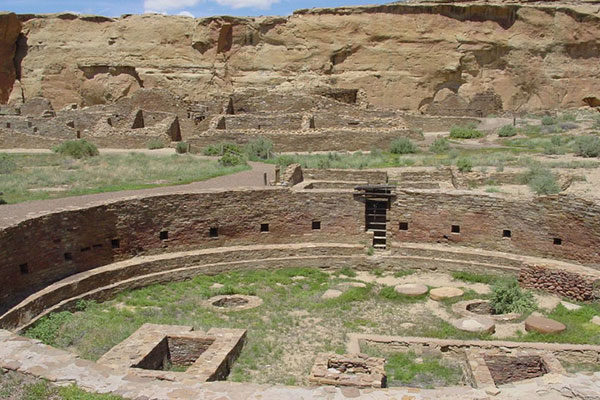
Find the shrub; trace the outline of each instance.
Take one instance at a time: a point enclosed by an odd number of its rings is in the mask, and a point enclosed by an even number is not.
[[[502,281],[494,286],[492,289],[492,297],[490,301],[490,305],[496,314],[517,313],[526,313],[535,309],[535,303],[533,295],[531,292],[522,290],[515,279]]]
[[[523,183],[528,184],[529,186],[536,194],[541,195],[555,194],[560,192],[561,190],[554,175],[550,170],[539,165],[534,165],[523,175],[522,179]]]
[[[187,142],[178,142],[175,148],[177,154],[184,154],[188,152],[189,146]]]
[[[207,156],[222,156],[227,153],[234,153],[241,154],[243,151],[238,145],[233,143],[224,142],[214,145],[210,145],[203,150],[203,154]]]
[[[432,144],[429,149],[432,153],[440,154],[450,150],[450,146],[449,142],[446,138],[442,137],[438,137]]]
[[[575,144],[575,153],[580,156],[588,158],[591,157],[596,157],[600,156],[600,139],[596,136],[581,136],[576,139]]]
[[[501,137],[510,137],[514,136],[518,133],[517,132],[516,128],[512,125],[505,125],[500,128],[498,132],[498,136]]]
[[[12,157],[7,154],[0,154],[0,174],[9,174],[13,172],[17,169],[17,166],[15,162]]]
[[[576,121],[576,115],[572,113],[569,112],[565,112],[561,114],[560,119],[563,121],[572,121],[572,122]]]
[[[556,120],[553,117],[549,116],[543,116],[541,120],[542,125],[547,126],[553,125],[556,124]]]
[[[273,143],[269,140],[261,137],[257,139],[250,142],[246,145],[246,152],[251,160],[257,159],[264,160],[270,159],[272,157],[273,149]]]
[[[521,132],[526,135],[539,135],[541,132],[541,127],[538,125],[525,125],[524,127],[520,129]]]
[[[452,126],[450,133],[450,138],[461,139],[465,139],[480,138],[484,136],[483,132],[477,130],[472,124],[468,126]]]
[[[456,164],[460,172],[471,172],[473,167],[473,164],[470,158],[463,158],[465,157],[458,159]]]
[[[157,139],[153,139],[149,141],[147,145],[148,149],[152,150],[161,149],[165,147],[164,143],[161,140]]]
[[[560,126],[556,125],[550,125],[546,126],[543,126],[542,131],[543,133],[550,134],[558,133],[562,132],[562,130]]]
[[[571,122],[563,122],[559,124],[560,129],[563,131],[567,131],[575,129],[576,129],[580,126],[578,124]]]
[[[240,154],[232,153],[233,152],[229,152],[224,154],[223,155],[219,160],[219,163],[223,166],[227,167],[232,166],[242,165],[246,163],[246,161],[244,157]]]
[[[74,140],[66,141],[52,149],[55,152],[64,156],[69,156],[74,158],[79,159],[86,157],[90,157],[99,155],[99,152],[96,146],[84,139],[79,140]]]
[[[417,147],[407,138],[399,138],[392,141],[390,148],[390,152],[394,154],[409,154],[417,152]]]

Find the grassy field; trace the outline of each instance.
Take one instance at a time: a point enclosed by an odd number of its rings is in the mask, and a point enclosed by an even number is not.
[[[316,354],[322,352],[344,353],[348,333],[358,332],[379,334],[464,339],[493,339],[488,335],[473,334],[460,331],[431,311],[431,302],[426,295],[416,299],[399,296],[392,287],[368,282],[365,287],[354,287],[354,271],[347,268],[343,273],[329,274],[317,269],[296,268],[268,271],[242,271],[212,276],[199,276],[189,281],[159,285],[120,294],[113,300],[103,303],[86,302],[79,304],[77,311],[56,313],[46,318],[25,334],[49,344],[67,349],[87,359],[96,360],[112,347],[124,340],[144,323],[190,325],[201,331],[214,327],[248,329],[248,340],[230,376],[230,380],[277,384],[307,384],[308,375]],[[600,315],[598,306],[586,306],[581,311],[562,316],[559,308],[551,315],[568,324],[569,334],[553,337],[529,334],[510,339],[516,340],[556,341],[600,344],[600,327],[588,326],[590,315]],[[204,301],[211,296],[232,293],[258,295],[264,300],[263,306],[253,309],[235,312],[216,311],[205,306]],[[497,281],[499,277],[479,276],[471,275],[456,276],[464,281],[465,296],[435,304],[440,309],[450,313],[452,303],[461,300],[489,297],[468,289],[472,282]],[[398,380],[406,384],[427,385],[429,381],[418,371],[398,372]],[[428,374],[434,374],[432,384],[443,378],[454,383],[453,374],[442,365],[438,368],[428,363]],[[329,288],[342,288],[344,294],[337,299],[323,300],[320,296]],[[210,289],[215,282],[225,286],[219,289]],[[371,276],[395,275],[379,271]],[[415,381],[409,379],[413,372]]]
[[[0,159],[7,167],[0,170],[0,191],[5,194],[1,197],[8,203],[16,203],[25,201],[72,196],[85,194],[183,184],[200,181],[249,169],[247,165],[232,167],[221,167],[217,161],[201,159],[192,155],[178,155],[160,156],[130,153],[125,154],[102,155],[78,160],[56,154],[0,154]]]
[[[11,372],[3,373],[0,369],[0,399],[5,400],[124,400],[117,396],[93,394],[84,391],[74,386],[62,387],[58,388],[45,381],[37,379],[17,373]]]

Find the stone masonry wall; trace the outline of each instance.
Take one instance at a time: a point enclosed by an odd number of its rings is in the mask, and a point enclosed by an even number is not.
[[[561,259],[573,260],[598,268],[600,256],[597,250],[600,245],[600,206],[592,202],[567,195],[561,195],[538,197],[535,201],[514,199],[507,196],[491,194],[479,195],[458,191],[407,191],[399,191],[388,215],[389,220],[388,237],[399,242],[423,242],[454,243],[487,249]],[[408,230],[402,230],[399,223],[408,223]]]
[[[51,283],[77,273],[138,255],[237,245],[306,242],[367,244],[367,236],[364,231],[364,204],[354,197],[351,190],[326,190],[293,191],[285,188],[271,188],[262,190],[222,191],[136,198],[84,209],[64,211],[30,219],[0,230],[0,282],[4,284],[0,296],[0,308],[5,310],[16,302]],[[600,208],[594,203],[568,196],[539,197],[535,202],[506,198],[500,195],[436,191],[407,191],[399,191],[389,213],[388,243],[402,242],[425,243],[445,242],[517,254],[535,255],[578,261],[596,268],[600,261],[596,248],[600,247]],[[312,230],[313,221],[321,221],[320,230]],[[454,225],[460,232],[452,232]]]
[[[353,200],[351,193],[294,193],[286,189],[267,189],[173,195],[129,200],[81,210],[59,212],[28,220],[0,231],[0,281],[4,284],[0,294],[0,310],[51,283],[76,273],[141,254],[245,244],[303,242],[328,242],[333,236],[336,242],[355,242],[362,238],[361,221],[362,204]],[[313,232],[312,223],[316,220],[321,221],[321,229]],[[268,232],[261,232],[261,224],[268,224]],[[217,228],[217,237],[211,237],[211,228]]]
[[[387,172],[383,171],[353,170],[347,169],[303,169],[303,172],[305,179],[325,181],[363,182],[367,182],[373,184],[383,184],[387,182]]]
[[[584,274],[561,270],[557,268],[539,265],[528,265],[520,271],[519,282],[524,287],[543,290],[580,301],[586,301],[595,300],[600,297],[600,282],[597,277],[589,276]]]

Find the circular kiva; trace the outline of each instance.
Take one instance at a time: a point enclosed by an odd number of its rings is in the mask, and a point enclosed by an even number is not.
[[[539,316],[531,316],[525,320],[525,327],[526,331],[531,332],[533,331],[544,334],[555,333],[560,333],[566,330],[566,326],[560,322],[547,318]]]
[[[453,321],[452,320],[452,325],[458,329],[464,331],[478,333],[495,333],[495,325],[494,321],[490,318],[482,316],[475,316],[473,317],[468,317]]]
[[[435,288],[430,291],[430,295],[431,299],[438,301],[457,297],[461,296],[465,293],[461,289],[453,287],[441,287],[439,288]]]
[[[408,283],[410,284],[403,284],[395,286],[395,291],[400,294],[405,296],[412,297],[416,297],[424,295],[429,291],[428,287],[422,284]]]
[[[522,314],[517,313],[497,314],[493,314],[493,310],[489,301],[480,299],[475,299],[473,300],[461,301],[452,305],[452,311],[457,314],[463,317],[471,317],[484,316],[495,321],[512,321],[521,318]]]
[[[226,295],[214,296],[206,301],[206,305],[211,308],[221,311],[240,311],[255,308],[261,305],[263,301],[260,297],[236,294],[231,295]]]

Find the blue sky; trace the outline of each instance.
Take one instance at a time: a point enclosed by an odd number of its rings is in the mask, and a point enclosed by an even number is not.
[[[304,8],[386,3],[386,0],[375,1],[365,0],[0,0],[0,10],[13,11],[19,13],[47,13],[67,11],[113,16],[130,13],[141,13],[151,11],[172,14],[177,14],[181,13],[198,17],[214,15],[245,15],[249,16],[264,15],[286,15],[291,14],[293,10]]]

